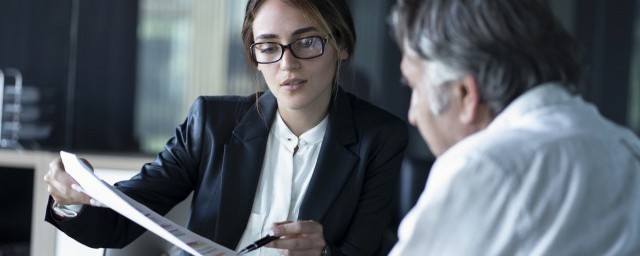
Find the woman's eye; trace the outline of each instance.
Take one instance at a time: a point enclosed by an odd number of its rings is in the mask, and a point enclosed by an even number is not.
[[[306,38],[298,41],[297,44],[300,47],[308,47],[306,48],[313,47],[315,44],[315,38]]]
[[[260,53],[268,54],[271,53],[276,53],[278,51],[278,47],[274,46],[265,46],[258,48],[258,49]]]

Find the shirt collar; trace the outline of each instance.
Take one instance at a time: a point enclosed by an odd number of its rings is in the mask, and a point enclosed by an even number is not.
[[[550,82],[535,87],[529,90],[518,97],[503,110],[491,123],[488,128],[505,126],[517,121],[521,117],[528,113],[544,107],[552,105],[564,103],[573,99],[574,97],[569,93],[567,89],[560,84],[555,82]]]
[[[278,111],[276,114],[276,119],[271,130],[274,135],[276,139],[285,143],[289,143],[293,142],[296,144],[306,145],[307,144],[314,144],[322,142],[325,133],[328,120],[328,115],[319,123],[314,127],[302,134],[298,137],[289,129],[282,119]]]

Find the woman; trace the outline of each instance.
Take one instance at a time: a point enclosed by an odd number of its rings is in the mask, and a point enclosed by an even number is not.
[[[194,191],[188,229],[227,247],[240,249],[270,232],[282,237],[255,251],[255,255],[371,255],[379,249],[384,231],[391,218],[391,202],[395,192],[397,178],[407,141],[406,126],[401,120],[341,90],[335,82],[340,63],[353,54],[355,39],[352,19],[345,1],[275,0],[250,0],[247,5],[242,34],[248,60],[263,76],[270,90],[248,97],[230,96],[200,97],[194,103],[187,118],[154,162],[144,165],[140,173],[130,180],[117,183],[117,188],[160,214],[164,214]],[[86,205],[76,216],[68,218],[56,212],[71,204],[89,204],[91,199],[69,188],[75,183],[57,158],[45,178],[52,198],[46,220],[84,244],[95,247],[122,247],[145,231],[111,210]]]

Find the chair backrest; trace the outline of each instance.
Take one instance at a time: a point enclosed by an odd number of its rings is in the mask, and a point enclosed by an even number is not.
[[[398,183],[398,189],[394,203],[395,207],[391,224],[384,236],[380,250],[381,255],[386,255],[392,248],[398,240],[397,231],[400,223],[404,217],[413,207],[417,202],[425,187],[429,172],[435,159],[431,158],[423,159],[416,158],[408,155],[404,158],[401,168]]]

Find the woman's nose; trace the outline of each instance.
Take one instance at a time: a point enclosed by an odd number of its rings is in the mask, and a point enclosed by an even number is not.
[[[284,49],[283,55],[281,60],[280,61],[280,65],[282,70],[298,69],[300,66],[300,60],[294,56],[293,55],[290,49]]]

